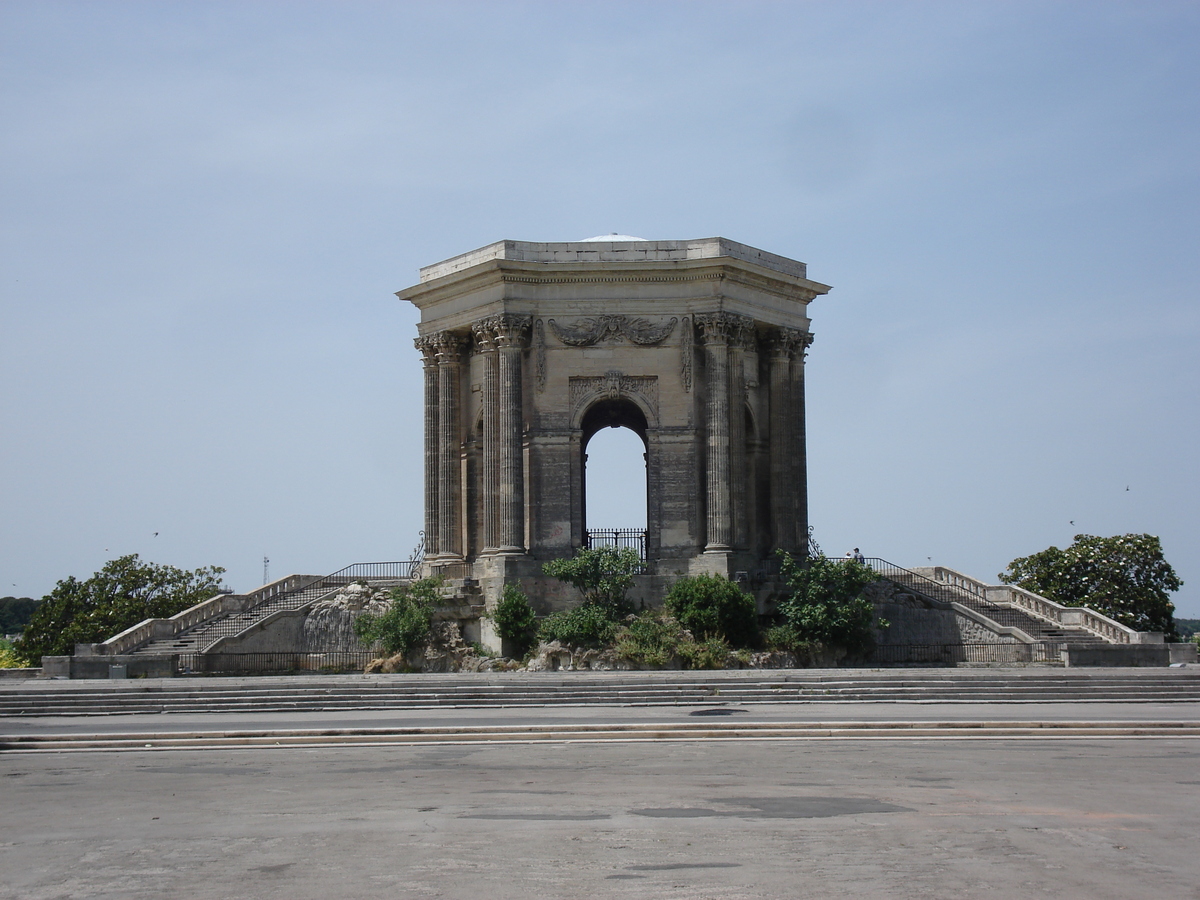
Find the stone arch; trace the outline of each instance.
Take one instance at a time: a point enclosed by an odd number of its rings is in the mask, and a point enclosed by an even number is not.
[[[642,440],[646,491],[646,530],[650,532],[650,494],[651,476],[650,429],[644,411],[640,405],[629,397],[619,397],[615,399],[604,397],[595,399],[585,410],[579,423],[579,447],[580,457],[578,469],[580,476],[579,492],[580,504],[581,539],[588,529],[587,496],[587,451],[592,438],[604,428],[628,428]]]

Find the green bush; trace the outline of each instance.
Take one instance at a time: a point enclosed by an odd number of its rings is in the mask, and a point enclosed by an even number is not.
[[[818,643],[827,648],[842,648],[853,654],[867,652],[874,644],[874,630],[876,626],[884,627],[888,624],[875,616],[873,604],[862,595],[865,588],[880,578],[870,567],[852,560],[832,560],[822,555],[802,558],[798,561],[789,555],[781,552],[781,573],[792,594],[778,604],[778,611],[797,642]]]
[[[643,571],[644,565],[636,552],[627,548],[600,547],[596,548],[580,548],[572,558],[552,560],[544,564],[542,569],[545,574],[576,587],[582,594],[585,605],[599,606],[609,618],[615,620],[633,611],[632,605],[626,600],[626,594],[633,584],[634,576]]]
[[[495,624],[497,632],[501,638],[513,642],[518,656],[523,655],[533,648],[537,638],[538,630],[536,614],[527,597],[516,585],[509,584],[504,586],[501,597],[495,608],[489,615]]]
[[[722,638],[733,647],[755,647],[760,642],[755,599],[736,584],[720,576],[701,575],[681,578],[670,589],[665,602],[666,609],[700,641],[712,638]]]
[[[680,656],[680,648],[685,643],[694,643],[682,625],[676,619],[653,610],[648,610],[635,617],[630,618],[627,624],[619,629],[615,641],[615,649],[619,658],[651,666],[667,666]]]
[[[354,621],[354,630],[362,642],[369,646],[379,645],[382,650],[390,654],[407,654],[427,643],[431,631],[433,610],[442,601],[438,592],[443,580],[439,578],[426,578],[409,585],[401,585],[391,591],[391,602],[387,610],[381,614],[362,613]]]
[[[574,609],[551,614],[542,621],[538,630],[538,639],[548,642],[556,640],[565,645],[587,648],[599,648],[610,644],[616,635],[618,625],[599,604],[586,603]]]
[[[803,638],[795,628],[787,624],[780,624],[769,627],[763,631],[763,641],[768,650],[789,652],[800,656],[817,652],[820,648],[820,644]]]
[[[726,664],[730,650],[729,646],[721,637],[711,637],[699,642],[676,618],[664,611],[648,610],[635,617],[630,617],[625,625],[619,628],[615,640],[615,650],[619,658],[649,666],[662,667],[677,663],[683,669],[722,669]]]
[[[686,643],[680,646],[680,654],[686,668],[697,669],[722,669],[726,667],[730,651],[729,645],[722,639],[718,637],[712,637],[703,641]]]
[[[9,642],[0,639],[0,669],[11,668],[21,668],[26,666],[26,661],[18,656]]]

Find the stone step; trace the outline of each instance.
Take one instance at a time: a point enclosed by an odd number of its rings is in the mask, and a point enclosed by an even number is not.
[[[343,709],[414,709],[443,706],[648,705],[690,705],[708,703],[855,702],[965,702],[1200,701],[1200,678],[1195,677],[961,678],[879,678],[737,682],[716,679],[702,682],[629,680],[600,677],[593,684],[579,678],[569,683],[538,683],[523,679],[520,683],[463,684],[447,678],[425,683],[373,685],[224,686],[210,682],[197,687],[160,683],[154,687],[125,685],[103,689],[0,691],[0,716],[25,716],[181,712],[295,711]]]

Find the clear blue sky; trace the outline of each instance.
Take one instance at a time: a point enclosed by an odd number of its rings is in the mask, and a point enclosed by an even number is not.
[[[905,565],[934,561],[992,581],[1009,560],[1088,533],[1154,532],[1186,584],[1177,613],[1200,618],[1200,370],[1197,259],[1200,236],[1200,5],[1193,3],[1018,2],[714,3],[7,2],[0,5],[0,594],[41,596],[67,575],[86,576],[122,552],[185,567],[220,564],[237,590],[260,584],[265,554],[273,576],[407,556],[421,525],[420,364],[411,343],[417,315],[391,293],[416,281],[418,267],[500,239],[567,240],[616,231],[657,240],[721,235],[809,263],[810,276],[835,288],[810,306],[816,340],[808,364],[811,519],[824,549],[838,556],[854,546]]]

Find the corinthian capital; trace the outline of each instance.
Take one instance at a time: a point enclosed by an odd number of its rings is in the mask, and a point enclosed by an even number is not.
[[[501,348],[521,348],[526,344],[531,326],[531,316],[524,315],[504,314],[489,320],[493,325],[497,345]]]
[[[430,335],[426,335],[414,338],[414,346],[421,352],[424,365],[430,367],[436,365],[437,347],[434,336]]]
[[[443,331],[430,336],[434,347],[438,363],[442,365],[457,363],[465,343],[464,338],[449,331]]]
[[[767,343],[773,356],[784,358],[790,358],[798,349],[802,352],[812,341],[812,336],[808,333],[793,329],[780,327],[769,333],[767,337]]]

